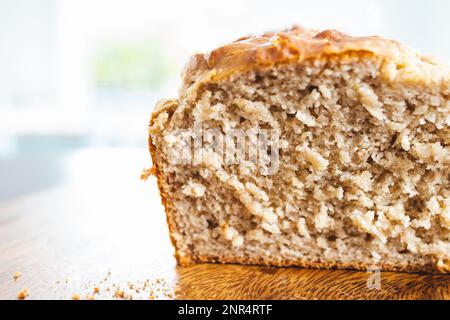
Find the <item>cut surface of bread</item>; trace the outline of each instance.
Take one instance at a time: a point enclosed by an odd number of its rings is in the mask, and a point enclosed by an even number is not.
[[[243,38],[205,54],[196,54],[186,66],[178,99],[159,101],[151,119],[149,145],[173,244],[179,264],[207,262],[309,267],[367,269],[377,267],[383,270],[414,272],[450,272],[450,69],[446,65],[420,55],[396,42],[377,37],[353,37],[334,31],[319,32],[295,27],[286,31]]]

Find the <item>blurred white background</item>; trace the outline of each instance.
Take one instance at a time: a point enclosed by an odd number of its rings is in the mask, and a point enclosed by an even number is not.
[[[271,0],[186,1],[114,0],[0,0],[0,201],[57,185],[67,178],[66,165],[72,154],[88,148],[117,148],[121,147],[145,149],[147,141],[147,122],[154,104],[159,98],[175,96],[178,88],[179,75],[184,63],[192,53],[211,49],[218,45],[248,34],[281,29],[297,24],[318,29],[333,28],[357,35],[377,34],[402,41],[422,52],[448,60],[450,56],[450,42],[448,36],[450,29],[450,0],[314,0],[297,1]]]

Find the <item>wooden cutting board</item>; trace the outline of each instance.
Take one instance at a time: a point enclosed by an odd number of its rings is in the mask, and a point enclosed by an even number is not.
[[[391,273],[380,273],[380,286],[373,286],[374,274],[365,272],[256,267],[229,265],[196,265],[185,268],[177,267],[169,240],[163,211],[154,181],[144,183],[139,180],[139,169],[148,164],[146,150],[96,150],[79,154],[68,163],[67,182],[56,188],[17,199],[0,205],[0,299],[16,299],[19,291],[26,288],[30,291],[27,299],[108,299],[112,298],[119,299],[450,299],[450,276]],[[20,272],[21,276],[14,280],[15,272]]]

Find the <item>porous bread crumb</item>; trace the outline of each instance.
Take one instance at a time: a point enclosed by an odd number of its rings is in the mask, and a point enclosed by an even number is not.
[[[382,257],[381,256],[381,255],[374,251],[372,251],[371,254],[375,261],[380,261]]]
[[[279,127],[278,122],[273,118],[272,114],[269,110],[268,106],[260,102],[253,102],[248,100],[242,99],[237,99],[233,101],[239,108],[239,109],[248,120],[254,123],[264,122],[268,123],[275,128]]]
[[[433,216],[439,213],[441,209],[441,206],[437,197],[436,196],[432,196],[434,197],[431,197],[427,204],[427,208],[431,214]]]
[[[366,192],[370,191],[372,188],[373,183],[372,178],[372,174],[368,171],[363,171],[361,174],[353,176],[353,178],[352,178],[355,184],[358,185],[359,188]]]
[[[318,126],[317,125],[315,118],[310,115],[309,113],[301,111],[298,111],[296,114],[296,118],[307,126],[312,127]]]
[[[444,147],[438,142],[434,143],[418,143],[414,144],[413,149],[413,154],[419,158],[429,163],[438,162],[446,164],[450,164],[450,149]]]
[[[448,199],[447,201],[447,205],[443,209],[441,212],[441,213],[440,217],[446,229],[450,230],[450,202]]]
[[[21,300],[24,300],[30,293],[28,289],[26,288],[22,289],[18,292],[17,298]]]
[[[404,204],[402,202],[398,202],[396,205],[390,206],[387,208],[386,212],[386,216],[393,221],[397,221],[401,223],[404,227],[408,227],[408,226],[410,222],[410,217],[405,214]]]
[[[191,180],[187,184],[182,187],[182,191],[185,195],[196,198],[201,197],[205,194],[205,188],[202,184],[198,183],[195,182]]]
[[[311,148],[303,146],[298,146],[296,149],[300,154],[303,157],[312,165],[314,169],[321,171],[326,170],[327,167],[329,163],[321,154],[316,151],[311,149]]]
[[[383,243],[386,243],[387,240],[385,236],[377,227],[374,223],[374,211],[368,211],[364,213],[358,210],[354,210],[350,217],[356,227],[357,227],[362,231],[372,235]]]
[[[314,222],[316,229],[320,232],[330,227],[331,227],[334,222],[329,216],[328,213],[328,208],[323,204],[322,204],[319,211],[315,216],[314,218]]]
[[[211,170],[215,170],[221,167],[222,163],[222,159],[215,153],[209,150],[205,150],[202,154],[202,164],[206,166],[207,168]]]
[[[298,231],[301,236],[309,238],[310,236],[310,234],[307,227],[305,218],[300,218],[297,223],[297,227]]]
[[[269,198],[265,191],[258,187],[253,183],[249,183],[249,182],[245,184],[245,186],[246,190],[250,193],[257,199],[263,201],[269,201]]]
[[[411,146],[410,142],[409,133],[408,135],[408,130],[403,130],[399,136],[399,138],[398,139],[401,146],[404,151],[410,151]]]
[[[226,239],[230,241],[233,247],[240,247],[243,243],[244,239],[242,235],[240,235],[238,231],[232,227],[228,226],[228,224],[224,224],[222,228],[223,228],[224,235]]]
[[[360,100],[362,104],[372,116],[382,122],[386,121],[386,117],[383,112],[383,104],[379,100],[376,94],[367,84],[363,83],[355,86],[357,86],[357,90],[360,96]]]
[[[340,150],[339,152],[339,156],[342,163],[345,164],[350,164],[352,160],[350,155],[348,151],[346,150]]]
[[[271,234],[280,234],[281,232],[280,228],[279,228],[278,224],[264,221],[261,224],[261,228],[270,233]]]

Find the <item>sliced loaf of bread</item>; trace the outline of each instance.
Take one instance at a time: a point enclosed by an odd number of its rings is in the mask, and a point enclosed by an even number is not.
[[[178,99],[159,101],[150,121],[149,143],[153,164],[178,262],[182,265],[200,262],[207,262],[309,267],[366,269],[374,266],[384,270],[415,272],[450,272],[450,70],[448,66],[421,55],[397,42],[377,37],[352,37],[336,31],[316,31],[295,27],[286,31],[242,38],[205,54],[193,55],[184,72]]]

